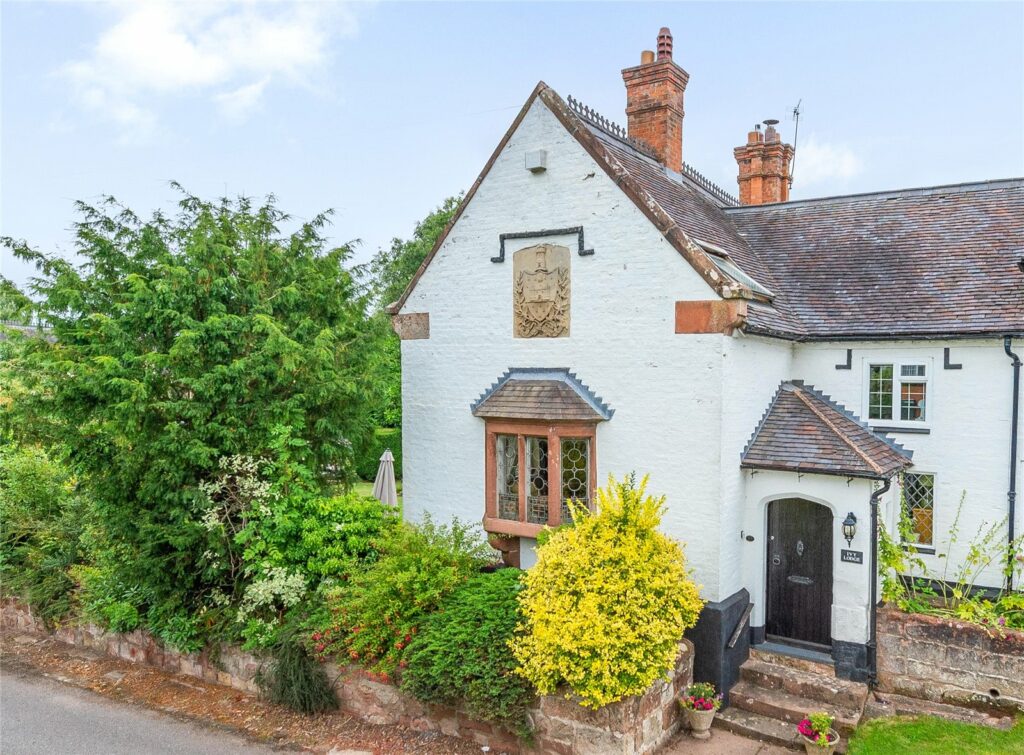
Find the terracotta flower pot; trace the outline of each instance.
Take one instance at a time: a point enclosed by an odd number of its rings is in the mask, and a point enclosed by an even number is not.
[[[697,739],[705,740],[710,738],[710,729],[716,712],[714,709],[710,710],[698,710],[686,708],[684,712],[687,724],[693,737]]]
[[[839,744],[840,738],[837,731],[830,728],[828,732],[829,743],[826,747],[818,744],[813,740],[803,736],[805,751],[808,755],[832,755],[835,751]]]

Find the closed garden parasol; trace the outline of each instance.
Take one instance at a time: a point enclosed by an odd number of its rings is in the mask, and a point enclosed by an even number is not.
[[[394,458],[390,450],[385,450],[381,457],[372,492],[373,496],[386,505],[391,506],[397,506],[398,502],[396,482],[394,468]]]

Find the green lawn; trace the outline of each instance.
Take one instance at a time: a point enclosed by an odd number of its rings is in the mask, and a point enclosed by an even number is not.
[[[948,755],[954,753],[969,753],[973,755],[1003,755],[1024,754],[1024,719],[1019,720],[1014,729],[1008,731],[996,730],[986,727],[952,722],[934,717],[916,718],[885,718],[872,720],[857,729],[849,744],[849,755],[891,755],[896,752],[908,755]]]

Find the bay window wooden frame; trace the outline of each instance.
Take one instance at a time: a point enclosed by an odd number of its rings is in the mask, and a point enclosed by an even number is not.
[[[588,485],[591,499],[596,488],[596,423],[566,422],[547,422],[512,420],[485,420],[485,512],[483,523],[486,532],[515,536],[535,538],[546,525],[527,522],[527,501],[529,486],[529,463],[525,448],[527,436],[547,438],[548,443],[548,527],[558,527],[561,523],[562,484],[561,467],[561,439],[588,439]],[[519,515],[517,520],[499,518],[497,507],[497,468],[496,447],[499,434],[517,437]]]

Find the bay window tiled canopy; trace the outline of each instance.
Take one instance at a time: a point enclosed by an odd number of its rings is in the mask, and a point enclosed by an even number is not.
[[[611,418],[613,411],[572,373],[565,369],[524,368],[509,370],[472,405],[472,413],[486,422],[486,492],[484,525],[488,531],[529,537],[534,536],[546,525],[556,526],[571,519],[572,505],[590,507],[595,483],[596,465],[596,425]]]

